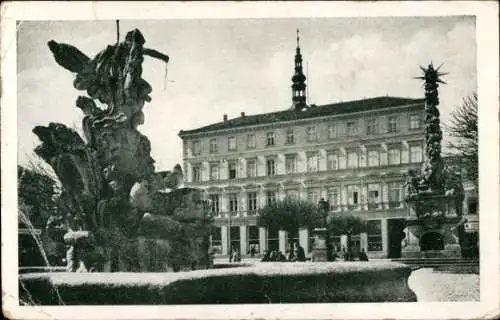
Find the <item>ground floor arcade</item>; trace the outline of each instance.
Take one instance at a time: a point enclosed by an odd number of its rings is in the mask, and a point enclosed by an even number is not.
[[[263,227],[257,225],[251,221],[235,221],[231,224],[226,221],[218,221],[211,236],[211,245],[216,255],[226,256],[232,250],[238,250],[243,256],[262,255],[266,250],[279,251],[285,253],[289,250],[292,243],[297,241],[304,248],[306,255],[311,253],[314,243],[314,235],[312,230],[305,228],[301,228],[295,232],[291,233],[283,230],[273,230]],[[354,253],[364,249],[370,258],[396,258],[400,257],[401,251],[401,242],[404,225],[404,220],[400,218],[396,219],[391,219],[386,218],[382,219],[368,220],[372,226],[369,233],[351,234],[351,247]],[[335,248],[339,251],[347,247],[348,236],[347,234],[330,237],[333,248]]]

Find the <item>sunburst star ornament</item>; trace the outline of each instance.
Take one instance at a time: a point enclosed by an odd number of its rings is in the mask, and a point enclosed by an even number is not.
[[[435,69],[432,62],[431,62],[428,67],[427,69],[419,65],[419,66],[423,73],[423,76],[417,77],[413,77],[416,79],[420,79],[425,81],[425,83],[440,83],[445,84],[447,83],[440,78],[440,77],[449,74],[447,73],[439,72],[439,71],[443,64],[440,65],[436,68]]]

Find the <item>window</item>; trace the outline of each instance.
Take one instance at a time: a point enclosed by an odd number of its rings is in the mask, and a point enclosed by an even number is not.
[[[195,182],[200,182],[201,180],[201,169],[199,165],[197,165],[192,168],[192,181]]]
[[[345,136],[346,134],[346,126],[344,124],[340,124],[337,128],[337,135],[340,136]]]
[[[372,167],[374,166],[378,166],[379,164],[379,152],[376,150],[369,150],[368,153],[368,166]]]
[[[367,251],[383,251],[382,240],[381,221],[379,220],[370,220],[367,222],[368,226],[368,246]]]
[[[199,140],[196,140],[192,142],[192,151],[193,155],[200,155],[201,153],[201,145]]]
[[[259,227],[254,225],[250,226],[249,225],[247,229],[248,235],[248,239],[247,254],[253,255],[252,252],[256,253],[257,254],[261,251],[260,248],[259,231]]]
[[[357,129],[357,122],[355,121],[348,121],[347,124],[347,134],[350,136],[356,136],[358,134]]]
[[[216,153],[218,152],[218,148],[217,141],[216,139],[211,139],[210,142],[209,152],[212,153]]]
[[[229,232],[230,244],[229,251],[232,252],[237,249],[239,250],[239,249],[241,245],[241,240],[240,227],[238,226],[232,226],[229,228]]]
[[[312,153],[314,154],[308,154],[307,157],[307,172],[317,172],[318,170],[318,154],[316,153]]]
[[[210,165],[210,180],[214,181],[219,180],[219,165],[215,163]]]
[[[236,142],[236,138],[234,137],[229,137],[228,140],[228,150],[231,151],[235,151],[237,149]]]
[[[228,164],[228,178],[231,179],[235,179],[237,176],[237,166],[235,161],[230,161]]]
[[[338,154],[334,153],[328,153],[327,156],[327,170],[337,170],[338,168]]]
[[[257,210],[257,193],[255,192],[249,192],[247,195],[247,199],[248,205],[247,203],[248,212],[255,213]]]
[[[276,175],[275,174],[276,169],[275,166],[275,160],[273,159],[268,159],[266,163],[267,167],[266,166],[267,171],[267,175],[270,176]]]
[[[349,152],[347,155],[347,167],[350,168],[357,168],[358,166],[358,156],[357,152]]]
[[[372,118],[367,120],[367,127],[366,134],[368,135],[372,135],[376,134],[377,123],[376,118]]]
[[[219,195],[217,194],[212,194],[214,195],[210,195],[209,197],[211,204],[211,212],[214,216],[218,216],[220,212],[220,208]]]
[[[380,188],[379,184],[368,184],[368,209],[374,209],[379,208],[380,200]]]
[[[292,200],[298,200],[299,196],[298,190],[286,190],[286,197]]]
[[[256,141],[255,134],[248,134],[247,137],[247,147],[248,149],[252,149],[256,147]]]
[[[275,203],[276,203],[276,192],[274,191],[267,191],[266,194],[266,203],[267,205],[271,205]]]
[[[388,130],[387,128],[388,133],[393,133],[398,131],[398,118],[395,116],[390,116],[388,119]]]
[[[476,198],[468,198],[467,201],[467,214],[470,215],[477,215],[478,211],[478,199]]]
[[[318,204],[319,198],[319,190],[315,189],[309,189],[307,193],[307,201],[308,201],[314,204]]]
[[[308,127],[307,130],[307,140],[311,142],[312,141],[317,141],[318,139],[318,137],[316,127]]]
[[[289,144],[294,144],[295,142],[295,137],[294,130],[292,129],[288,129],[286,133],[286,143]]]
[[[400,191],[401,193],[401,188],[400,183],[390,183],[389,186],[389,207],[394,208],[400,207],[401,196]]]
[[[423,162],[422,161],[422,150],[421,146],[411,146],[410,149],[410,162],[415,163]]]
[[[222,252],[222,238],[221,227],[215,227],[212,229],[211,238],[211,247],[214,251],[215,254],[221,254]]]
[[[410,128],[411,130],[418,129],[421,127],[421,120],[420,115],[411,115],[410,118]]]
[[[338,188],[329,188],[327,192],[327,196],[331,211],[335,211],[339,209],[339,193]]]
[[[229,194],[229,211],[233,216],[238,210],[238,195],[235,193],[231,194]]]
[[[287,155],[285,159],[285,168],[286,174],[292,174],[296,172],[296,156],[294,155]]]
[[[257,176],[257,172],[256,161],[255,159],[249,159],[251,160],[247,160],[247,177],[255,177]]]
[[[400,158],[400,149],[394,148],[393,149],[389,149],[388,154],[388,163],[391,164],[400,164],[401,159]]]
[[[347,187],[348,195],[348,201],[349,209],[357,209],[360,203],[359,195],[360,197],[359,187],[357,186],[352,186],[352,185]]]
[[[274,132],[268,132],[266,135],[266,145],[269,146],[274,146],[275,144],[275,136]]]
[[[335,139],[337,137],[336,126],[334,125],[330,125],[328,128],[328,138],[331,139]]]

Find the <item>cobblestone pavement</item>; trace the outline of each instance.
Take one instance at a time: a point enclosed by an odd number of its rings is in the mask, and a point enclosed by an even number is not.
[[[408,281],[410,288],[416,293],[418,302],[447,301],[480,301],[480,278],[478,274],[463,274],[439,272],[434,272],[432,268],[423,268],[413,272],[410,276]]]

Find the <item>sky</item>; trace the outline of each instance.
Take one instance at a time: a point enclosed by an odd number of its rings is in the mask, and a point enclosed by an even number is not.
[[[300,44],[307,76],[309,103],[318,105],[387,95],[400,97],[423,98],[424,90],[420,81],[413,78],[420,75],[419,65],[426,66],[432,61],[436,65],[443,63],[441,70],[450,73],[442,78],[448,83],[439,87],[442,122],[448,124],[450,112],[459,105],[464,97],[469,96],[477,90],[476,61],[476,34],[474,17],[451,16],[445,17],[353,18],[318,18],[230,19],[124,20],[120,21],[121,40],[133,28],[140,29],[146,40],[145,46],[170,55],[166,82],[163,62],[146,57],[143,67],[143,77],[153,86],[152,101],[144,107],[145,123],[138,129],[151,140],[153,158],[157,170],[170,170],[176,163],[182,163],[182,142],[177,133],[220,121],[225,113],[231,119],[244,112],[248,115],[283,110],[291,106],[291,83],[296,43],[296,29],[300,28]],[[81,132],[82,112],[75,105],[76,97],[84,93],[73,88],[73,74],[56,64],[47,46],[48,40],[72,44],[91,57],[116,40],[116,25],[114,20],[95,21],[24,21],[18,27],[17,51],[18,75],[18,161],[22,166],[37,158],[32,151],[40,142],[32,132],[34,126],[57,122],[65,124]]]

